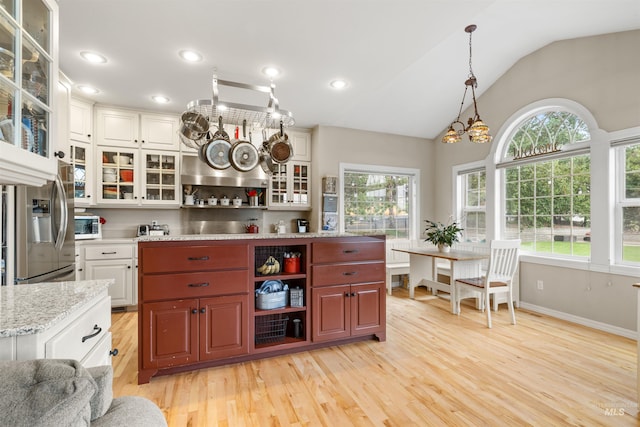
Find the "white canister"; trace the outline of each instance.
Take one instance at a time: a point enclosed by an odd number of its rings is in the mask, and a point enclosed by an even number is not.
[[[230,202],[230,200],[228,198],[224,197],[221,199],[220,200],[220,204],[223,206],[229,206]]]
[[[185,205],[194,205],[194,196],[192,195],[185,195]]]
[[[238,206],[242,206],[242,199],[241,199],[237,197],[233,199],[233,206],[240,207]]]
[[[213,206],[217,205],[218,199],[214,197],[210,197],[208,200],[208,204],[211,206]]]

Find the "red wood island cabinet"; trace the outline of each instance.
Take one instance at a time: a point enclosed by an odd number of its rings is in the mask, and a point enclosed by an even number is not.
[[[385,236],[311,237],[279,238],[257,235],[252,237],[212,240],[165,238],[139,241],[139,318],[138,325],[139,383],[148,383],[152,376],[232,363],[372,338],[384,341],[386,337],[385,244]],[[295,298],[274,299],[274,304],[259,302],[255,292],[269,280],[280,281],[294,291]],[[269,269],[269,275],[259,268],[270,258],[277,259],[281,266],[279,270]],[[285,259],[292,256],[297,257],[295,269],[284,269]]]

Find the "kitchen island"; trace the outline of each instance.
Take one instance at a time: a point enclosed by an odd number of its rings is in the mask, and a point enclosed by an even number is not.
[[[108,288],[114,280],[88,280],[8,286],[0,287],[0,360],[24,360],[42,358],[63,358],[79,360],[86,367],[110,364],[111,338],[111,314]]]
[[[333,233],[297,233],[293,234],[255,234],[151,236],[138,239],[139,321],[139,383],[147,383],[154,376],[290,353],[375,338],[382,342],[386,339],[385,236],[363,236]],[[275,292],[262,292],[266,288]]]

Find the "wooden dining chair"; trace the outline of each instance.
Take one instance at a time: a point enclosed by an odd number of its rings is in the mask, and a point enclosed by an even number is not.
[[[488,263],[486,274],[481,277],[465,278],[460,278],[455,281],[456,303],[457,305],[456,310],[459,315],[460,311],[460,300],[467,298],[476,298],[479,292],[482,296],[481,307],[487,313],[487,327],[492,328],[491,316],[490,295],[501,293],[507,293],[508,297],[507,302],[512,324],[516,324],[513,302],[513,280],[518,264],[520,240],[492,240],[490,244],[490,257]]]

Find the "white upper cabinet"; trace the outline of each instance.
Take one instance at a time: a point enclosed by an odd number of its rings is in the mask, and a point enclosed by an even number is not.
[[[0,2],[0,105],[0,184],[15,184],[42,185],[56,176],[58,170],[56,154],[59,142],[57,104],[58,86],[58,3],[53,0],[15,0]]]
[[[137,147],[160,150],[179,150],[179,139],[178,135],[179,121],[177,117],[146,113],[142,114],[133,111],[116,109],[96,108],[96,143],[100,145],[126,147],[126,148]]]
[[[296,131],[288,131],[287,134],[292,145],[293,149],[293,153],[292,160],[305,161],[311,162],[311,137],[309,133],[300,132]]]
[[[92,141],[93,123],[93,107],[91,103],[74,98],[72,98],[70,102],[70,109],[69,113],[70,117],[69,128],[69,138],[75,141],[86,142],[88,143]]]

